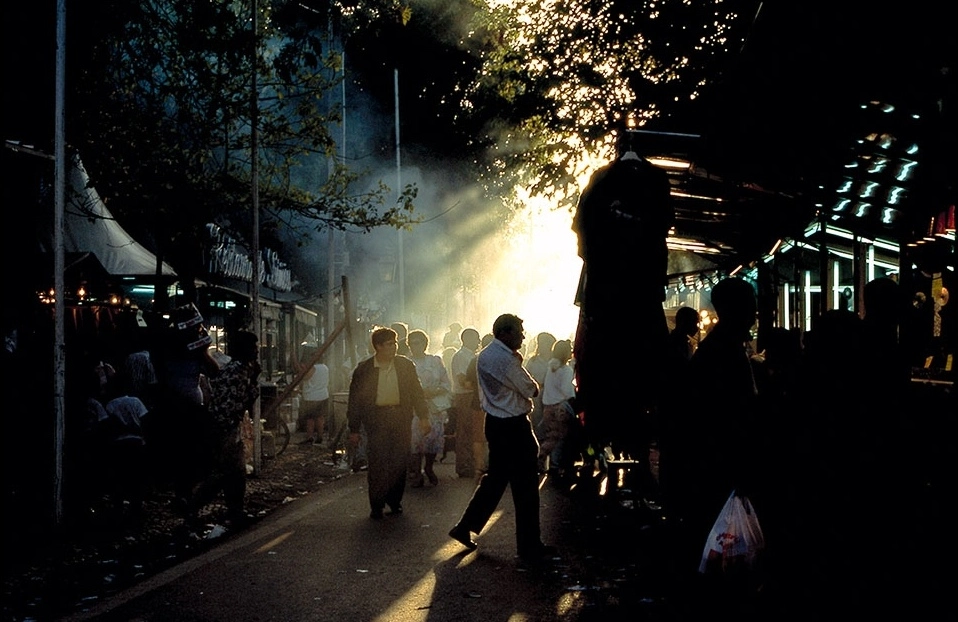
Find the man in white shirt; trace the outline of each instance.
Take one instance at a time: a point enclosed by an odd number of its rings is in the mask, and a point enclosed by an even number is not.
[[[327,365],[315,359],[318,349],[311,345],[305,345],[303,349],[302,365],[311,365],[303,377],[302,386],[302,399],[296,429],[305,431],[306,437],[300,444],[322,445],[324,431],[329,410],[329,369]]]
[[[555,551],[543,544],[540,538],[537,455],[539,447],[531,423],[532,399],[539,394],[539,386],[522,365],[522,358],[518,351],[524,339],[523,321],[512,313],[497,317],[493,327],[494,341],[479,353],[477,363],[480,402],[485,412],[485,434],[489,444],[489,471],[481,477],[466,510],[448,535],[470,550],[478,547],[471,534],[481,532],[498,505],[507,486],[511,487],[515,509],[517,553],[522,564],[536,564]]]

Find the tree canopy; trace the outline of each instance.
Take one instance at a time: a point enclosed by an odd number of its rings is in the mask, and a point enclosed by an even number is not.
[[[640,125],[687,108],[708,86],[720,80],[728,56],[740,46],[757,3],[752,0],[710,0],[706,2],[601,0],[451,0],[442,4],[426,0],[258,0],[257,33],[251,30],[251,0],[209,3],[106,0],[69,11],[68,134],[69,145],[80,153],[100,193],[133,233],[182,270],[196,263],[196,256],[178,256],[181,249],[192,252],[207,222],[217,222],[241,238],[247,230],[250,199],[251,78],[256,67],[260,158],[258,162],[264,240],[275,230],[305,221],[315,228],[409,226],[417,222],[412,210],[417,188],[392,189],[350,167],[336,152],[335,127],[343,120],[333,92],[341,86],[344,71],[384,105],[394,95],[384,74],[401,70],[404,144],[416,156],[466,164],[491,196],[517,207],[516,189],[551,198],[555,205],[570,207],[575,200],[578,176],[609,149],[614,131],[628,122]]]
[[[341,81],[341,58],[326,31],[305,27],[297,3],[277,1],[258,3],[257,33],[252,33],[251,2],[200,3],[145,0],[135,3],[107,1],[90,6],[71,56],[70,144],[80,152],[100,194],[108,198],[115,215],[140,224],[136,232],[184,271],[197,264],[195,250],[208,222],[216,222],[240,238],[246,237],[251,191],[252,79],[255,66],[258,143],[258,178],[267,241],[270,228],[292,223],[291,213],[301,215],[316,228],[403,226],[415,221],[412,211],[416,188],[407,186],[394,204],[385,183],[359,186],[359,174],[337,159],[332,134],[341,112],[326,94]],[[304,175],[303,167],[321,171]]]
[[[748,23],[751,2],[712,1],[691,3],[678,0],[635,2],[627,0],[521,0],[514,2],[489,1],[489,10],[476,14],[482,39],[482,66],[473,83],[463,92],[462,114],[483,119],[487,146],[484,170],[489,186],[504,189],[519,184],[533,193],[555,199],[559,205],[570,206],[575,197],[577,177],[608,149],[616,131],[641,125],[687,106],[719,79],[730,54],[741,45]]]

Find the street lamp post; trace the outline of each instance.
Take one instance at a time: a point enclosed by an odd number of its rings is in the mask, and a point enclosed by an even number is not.
[[[401,157],[400,128],[399,85],[399,72],[397,67],[394,71],[395,128],[395,143],[397,183],[397,204],[402,198]],[[399,319],[405,321],[406,317],[405,302],[405,280],[403,236],[403,229],[399,227],[397,243],[398,247],[398,286],[399,308]]]

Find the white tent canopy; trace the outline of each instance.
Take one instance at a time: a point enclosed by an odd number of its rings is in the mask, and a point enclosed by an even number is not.
[[[93,253],[109,274],[117,276],[154,276],[157,272],[157,257],[140,244],[117,222],[95,189],[89,186],[89,177],[78,157],[74,157],[68,169],[68,184],[64,217],[64,252],[69,253]],[[162,266],[162,275],[176,276],[173,268],[164,262]],[[52,252],[52,240],[41,240],[43,251]]]

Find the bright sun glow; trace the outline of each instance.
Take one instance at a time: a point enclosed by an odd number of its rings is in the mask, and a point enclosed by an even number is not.
[[[574,303],[583,264],[577,253],[577,238],[571,228],[573,215],[568,209],[557,209],[552,201],[518,192],[516,198],[523,207],[509,214],[488,205],[477,188],[466,188],[449,203],[460,206],[453,224],[436,218],[405,233],[403,240],[407,281],[405,315],[396,312],[397,305],[388,298],[398,290],[395,263],[396,231],[380,231],[368,236],[365,249],[355,251],[354,257],[362,257],[368,272],[355,274],[355,293],[359,309],[369,309],[378,322],[404,321],[411,327],[425,329],[430,336],[429,353],[439,353],[446,328],[453,321],[489,334],[496,316],[512,312],[523,319],[526,335],[525,348],[534,347],[536,333],[549,332],[559,339],[574,339],[580,309]],[[580,188],[584,187],[593,171],[607,161],[587,158],[589,166],[578,175]]]
[[[498,225],[494,234],[475,247],[468,261],[480,276],[474,302],[466,316],[474,319],[474,325],[482,333],[490,332],[494,318],[503,313],[514,313],[523,319],[526,336],[524,348],[534,347],[535,335],[540,332],[549,332],[559,339],[574,339],[580,310],[574,303],[583,261],[577,255],[577,237],[571,228],[573,215],[568,211],[555,209],[552,203],[540,197],[529,197],[527,192],[517,191],[517,196],[526,209],[513,215],[511,220]],[[593,171],[606,162],[589,157],[591,167],[579,174],[579,188],[584,187]]]
[[[550,332],[561,340],[574,338],[579,309],[573,304],[582,264],[577,254],[577,239],[571,228],[572,215],[565,211],[555,211],[543,199],[526,200],[527,211],[516,215],[514,220],[505,230],[507,236],[501,241],[490,240],[484,248],[479,250],[480,256],[497,258],[493,265],[486,261],[484,271],[493,291],[508,292],[509,308],[525,321],[526,347],[534,342],[534,336],[539,332]],[[488,307],[484,310],[491,319],[498,314],[494,308]]]

